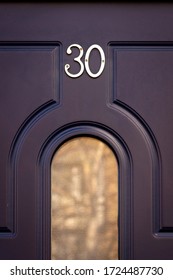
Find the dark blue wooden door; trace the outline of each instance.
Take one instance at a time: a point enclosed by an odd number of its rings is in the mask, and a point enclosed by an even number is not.
[[[173,100],[173,81],[172,77],[173,67],[173,4],[153,4],[87,3],[39,3],[0,4],[0,132],[0,259],[50,259],[51,232],[50,167],[53,154],[61,144],[76,136],[93,136],[106,142],[116,154],[119,166],[119,259],[173,259],[173,190],[172,186],[173,176],[172,168],[173,162],[173,128],[172,124]],[[75,46],[71,55],[66,54],[67,48],[73,44],[79,44],[83,49],[84,53],[81,59],[85,71],[78,77],[70,77],[64,70],[65,64],[70,64],[69,72],[75,74],[80,71],[80,64],[72,60],[80,55]],[[94,49],[85,57],[88,49],[95,44],[101,47],[105,55],[105,68],[97,78],[88,74],[86,65],[89,58],[89,68],[92,73],[98,73],[101,62],[99,49]]]

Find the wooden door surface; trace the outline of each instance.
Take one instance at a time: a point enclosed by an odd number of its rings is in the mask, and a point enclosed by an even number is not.
[[[119,259],[173,259],[173,171],[173,127],[172,123],[173,111],[173,80],[172,76],[173,66],[173,4],[113,3],[43,3],[39,4],[29,3],[0,4],[0,164],[0,259],[51,259],[51,190],[50,169],[53,154],[65,141],[78,136],[90,136],[100,139],[109,145],[117,156],[119,167]],[[71,54],[66,53],[69,46],[71,46]],[[72,74],[71,76],[65,71],[65,67]]]

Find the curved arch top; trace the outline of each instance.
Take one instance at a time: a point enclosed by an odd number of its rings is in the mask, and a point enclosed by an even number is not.
[[[126,110],[115,105],[106,108],[104,115],[95,115],[92,110],[88,121],[79,121],[79,112],[73,111],[70,115],[65,115],[62,107],[54,108],[37,121],[34,126],[30,126],[30,129],[25,129],[26,133],[22,135],[22,145],[17,145],[20,140],[20,134],[12,150],[11,156],[11,171],[15,180],[16,186],[20,191],[23,185],[22,181],[26,181],[27,176],[30,181],[27,194],[28,201],[35,200],[34,196],[37,196],[37,208],[32,212],[37,211],[37,215],[33,223],[37,224],[37,236],[33,237],[37,245],[37,253],[39,259],[50,259],[50,210],[50,171],[50,163],[55,150],[68,140],[72,138],[84,135],[98,138],[110,146],[117,157],[119,164],[120,171],[119,176],[120,200],[120,242],[119,246],[121,259],[133,259],[134,254],[133,249],[133,241],[135,237],[136,225],[139,224],[142,232],[143,227],[148,228],[149,236],[151,240],[153,233],[158,232],[159,225],[159,221],[158,203],[155,202],[155,190],[158,194],[159,171],[158,156],[157,150],[151,135],[146,126],[141,124],[140,120]],[[148,200],[152,202],[144,213],[146,218],[142,221],[137,214],[137,208],[142,210]],[[17,175],[17,170],[24,169],[24,172]],[[30,163],[24,162],[26,154]],[[75,117],[78,121],[71,122]],[[22,207],[22,203],[19,199],[21,205],[18,209]],[[144,170],[143,166],[147,167]]]
[[[42,239],[42,244],[46,244],[41,254],[44,259],[50,259],[51,236],[50,227],[50,220],[47,218],[50,216],[50,212],[45,213],[45,210],[50,203],[50,164],[55,151],[65,143],[71,139],[82,136],[83,137],[85,136],[94,138],[99,139],[109,146],[113,152],[116,156],[119,164],[119,198],[121,202],[119,207],[120,211],[119,221],[121,230],[119,232],[120,236],[119,249],[120,258],[127,259],[131,259],[133,252],[131,245],[133,243],[131,239],[133,230],[132,225],[132,215],[131,211],[132,199],[131,192],[132,194],[131,185],[131,170],[132,168],[131,163],[130,154],[127,148],[119,137],[111,132],[102,128],[101,125],[95,126],[91,124],[86,125],[82,124],[80,125],[72,124],[65,127],[61,131],[57,131],[50,136],[47,141],[43,147],[39,156],[40,176],[40,185],[42,188],[41,192],[43,192],[39,197],[45,198],[39,202],[40,207],[43,209],[39,212],[43,212],[43,218],[41,228],[44,228]],[[126,246],[122,245],[126,243]],[[50,206],[47,208],[50,209]],[[40,240],[40,234],[39,237]]]

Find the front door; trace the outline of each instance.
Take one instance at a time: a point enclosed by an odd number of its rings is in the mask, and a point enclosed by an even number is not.
[[[0,107],[0,126],[1,130],[0,145],[0,259],[51,259],[53,217],[52,216],[52,162],[57,151],[72,139],[78,139],[85,137],[101,141],[112,151],[118,164],[118,199],[114,201],[118,210],[118,217],[113,226],[117,224],[118,230],[115,234],[115,238],[118,242],[118,259],[173,259],[173,253],[173,174],[172,170],[173,160],[173,128],[172,124],[173,108],[173,27],[173,4],[167,4],[71,3],[10,4],[0,4]],[[99,192],[101,187],[98,182],[96,188]],[[88,188],[85,183],[85,194]],[[102,259],[98,254],[95,258]],[[61,251],[64,247],[60,243]]]

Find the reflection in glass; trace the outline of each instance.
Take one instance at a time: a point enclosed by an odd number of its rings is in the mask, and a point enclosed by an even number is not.
[[[51,256],[52,259],[70,260],[113,259],[118,259],[118,165],[115,156],[110,148],[102,142],[96,139],[89,137],[78,137],[66,142],[55,154],[52,161],[51,170],[51,205],[52,209],[51,228],[52,231],[51,242],[52,251]]]

